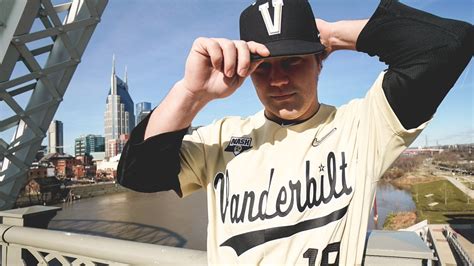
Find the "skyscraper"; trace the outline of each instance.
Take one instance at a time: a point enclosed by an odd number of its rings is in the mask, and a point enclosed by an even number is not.
[[[109,148],[108,142],[119,139],[121,135],[126,135],[128,136],[135,125],[134,104],[132,98],[130,97],[127,79],[127,73],[125,73],[125,81],[121,80],[115,73],[115,55],[113,61],[110,90],[106,102],[106,110],[104,116],[106,158],[114,157],[117,153]]]
[[[78,156],[89,155],[94,152],[104,152],[105,148],[105,138],[99,135],[95,135],[89,134],[90,135],[86,135],[80,136],[81,137],[75,139],[75,156]]]
[[[62,122],[57,120],[53,120],[50,125],[48,131],[48,153],[57,153],[62,154],[64,153],[63,146],[63,124]]]
[[[138,125],[151,111],[151,103],[149,102],[141,102],[136,104],[136,114],[137,120],[136,124]]]

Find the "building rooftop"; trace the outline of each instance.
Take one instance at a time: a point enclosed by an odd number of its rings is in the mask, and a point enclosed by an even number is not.
[[[63,154],[59,153],[50,153],[46,155],[40,160],[40,162],[52,160],[57,159],[71,159],[75,158],[71,155],[66,153]]]
[[[431,251],[416,233],[405,231],[391,231],[373,230],[371,233],[367,243],[366,255],[390,257],[409,258],[430,259],[434,259]]]

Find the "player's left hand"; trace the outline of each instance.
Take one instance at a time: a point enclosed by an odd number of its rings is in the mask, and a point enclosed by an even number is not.
[[[331,24],[333,23],[330,23],[322,19],[316,19],[316,24],[320,34],[320,40],[321,42],[326,48],[323,54],[323,59],[327,58],[333,51],[333,46],[332,48],[330,40],[331,34]]]

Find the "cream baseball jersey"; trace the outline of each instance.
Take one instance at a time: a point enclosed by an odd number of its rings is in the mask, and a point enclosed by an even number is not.
[[[390,107],[382,89],[383,72],[381,73],[365,97],[354,100],[339,108],[322,104],[319,110],[312,118],[299,124],[282,126],[267,119],[262,111],[248,118],[228,117],[201,128],[184,137],[180,154],[181,160],[180,184],[183,197],[200,188],[206,189],[208,200],[208,256],[210,264],[310,265],[329,264],[354,265],[362,261],[368,219],[375,192],[376,184],[382,174],[423,129],[426,123],[415,129],[405,130]]]
[[[327,264],[355,265],[362,262],[369,214],[373,201],[377,181],[388,167],[422,130],[469,62],[473,54],[474,27],[469,23],[440,17],[409,7],[395,0],[382,0],[358,37],[355,48],[388,64],[388,71],[379,75],[374,84],[363,99],[354,100],[339,108],[323,105],[313,117],[301,123],[292,125],[279,125],[267,119],[262,112],[247,118],[228,117],[183,137],[187,129],[163,133],[144,139],[147,123],[159,123],[149,115],[135,128],[123,150],[117,171],[117,180],[121,185],[142,192],[155,192],[173,189],[180,195],[187,195],[200,188],[207,190],[208,206],[208,258],[210,264],[312,265]],[[278,15],[269,18],[266,13],[271,11],[264,5],[254,12],[257,18],[266,17],[264,33],[274,33],[280,30]],[[243,28],[253,27],[254,23],[245,16]],[[282,1],[272,1],[279,11]],[[251,37],[247,40],[254,40],[262,34],[258,33]],[[287,0],[282,8],[288,10],[289,5]]]

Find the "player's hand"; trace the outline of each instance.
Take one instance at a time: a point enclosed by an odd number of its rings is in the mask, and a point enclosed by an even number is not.
[[[339,50],[351,50],[355,51],[358,37],[365,26],[368,22],[368,19],[358,20],[353,20],[330,22],[320,19],[316,19],[316,24],[318,29],[320,33],[320,41],[326,48],[323,55],[323,59],[329,56],[333,52]]]
[[[250,58],[250,53],[258,54],[262,56],[267,56],[270,54],[267,48],[262,44],[237,40],[232,40],[217,38],[199,38],[195,40],[187,59],[184,78],[181,81],[181,85],[192,94],[198,98],[209,101],[213,99],[222,98],[229,96],[238,88],[242,85],[243,81],[255,70],[262,61],[256,61],[252,62]]]
[[[316,23],[318,30],[320,34],[320,40],[321,42],[326,48],[323,54],[323,59],[327,58],[333,51],[334,50],[332,46],[330,41],[331,35],[331,23],[321,19],[316,19]]]

